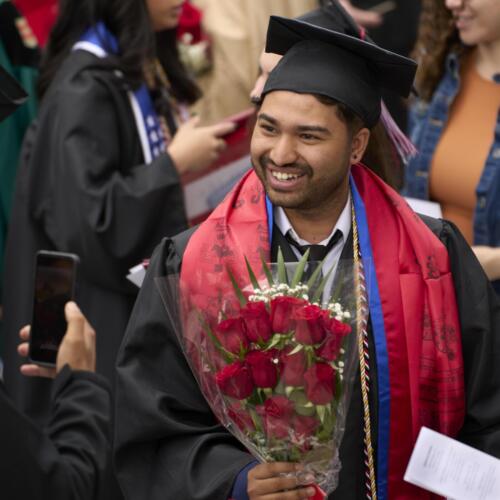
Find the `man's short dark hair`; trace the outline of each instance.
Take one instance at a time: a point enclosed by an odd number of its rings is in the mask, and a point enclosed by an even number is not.
[[[330,97],[318,94],[313,94],[316,99],[321,103],[328,106],[335,106],[335,108],[338,118],[346,124],[351,134],[354,135],[356,132],[365,127],[365,126],[361,118],[357,114],[344,104]]]

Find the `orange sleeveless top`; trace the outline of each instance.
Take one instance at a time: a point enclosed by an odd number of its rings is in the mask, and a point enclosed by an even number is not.
[[[476,189],[494,139],[494,133],[500,106],[500,86],[491,80],[486,80],[480,76],[475,67],[475,57],[472,53],[464,62],[461,72],[461,84],[459,93],[450,108],[449,118],[433,157],[430,173],[430,197],[441,204],[444,218],[456,224],[468,242],[473,244],[473,220],[476,203]]]

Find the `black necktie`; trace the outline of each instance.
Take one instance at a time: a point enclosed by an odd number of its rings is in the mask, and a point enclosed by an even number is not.
[[[308,265],[303,276],[303,281],[306,281],[313,273],[317,266],[326,256],[342,237],[343,233],[337,229],[326,245],[319,245],[315,244],[307,245],[300,245],[291,235],[289,230],[286,234],[285,237],[288,243],[297,249],[302,256],[308,249],[309,251],[308,262],[313,264]]]

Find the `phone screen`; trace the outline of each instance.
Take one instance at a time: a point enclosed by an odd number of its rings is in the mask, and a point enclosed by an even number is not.
[[[66,322],[64,312],[65,303],[74,299],[76,272],[78,260],[77,255],[42,251],[37,254],[35,276],[33,314],[31,326],[29,358],[32,362],[52,365],[56,364],[57,351],[66,330]]]

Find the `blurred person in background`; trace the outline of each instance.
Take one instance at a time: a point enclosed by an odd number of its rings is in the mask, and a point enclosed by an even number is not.
[[[280,15],[290,17],[297,17],[329,3],[329,0],[191,0],[192,4],[203,10],[203,27],[210,37],[213,62],[212,70],[200,76],[197,81],[203,90],[203,98],[193,107],[201,116],[204,122],[216,121],[248,108],[248,95],[259,75],[259,69],[256,64],[264,44],[267,22],[270,15]],[[392,3],[396,6],[389,12],[382,14],[364,7],[365,3],[371,7],[379,1],[352,2],[341,0],[340,3],[356,22],[368,30],[375,42],[388,49],[407,56],[415,44],[420,0],[400,0]],[[400,127],[406,131],[406,105],[399,99],[387,94],[385,98],[392,114]]]
[[[59,350],[55,368],[50,369],[32,365],[24,365],[21,372],[28,376],[42,376],[55,377],[50,423],[42,430],[14,406],[7,394],[0,376],[0,441],[2,445],[0,456],[0,478],[2,498],[29,500],[58,498],[88,500],[94,498],[108,467],[111,438],[110,422],[111,406],[108,381],[95,373],[95,334],[75,303],[68,303],[65,307],[67,329]],[[26,101],[28,97],[25,91],[0,62],[0,123]],[[26,358],[29,348],[30,327],[24,327],[20,333],[22,343],[17,350]]]
[[[416,41],[419,17],[421,5],[421,0],[352,0],[339,0],[338,2],[353,19],[358,24],[368,32],[371,38],[378,45],[396,53],[407,56],[412,50]],[[392,94],[384,92],[383,97],[385,102],[398,125],[403,131],[407,131],[407,107],[405,102]],[[323,7],[329,4],[332,0],[318,0],[316,3]]]
[[[341,2],[359,24],[366,28],[371,38],[380,46],[407,57],[411,52],[417,39],[418,25],[421,6],[421,0],[341,0]],[[387,92],[383,92],[384,101],[398,125],[403,131],[407,131],[408,119],[408,108],[406,102]]]
[[[34,256],[38,249],[72,252],[81,257],[78,298],[82,310],[96,329],[106,333],[97,339],[97,372],[113,381],[115,357],[137,293],[137,288],[126,280],[128,269],[150,256],[155,245],[166,235],[173,235],[187,227],[180,176],[184,172],[202,170],[214,161],[226,145],[221,136],[232,131],[234,126],[228,123],[198,128],[196,118],[189,118],[186,107],[200,96],[200,92],[184,69],[178,57],[175,32],[183,0],[63,0],[43,58],[39,82],[40,109],[38,117],[28,131],[23,147],[7,244],[4,311],[6,339],[5,382],[17,405],[38,422],[44,422],[48,409],[50,383],[39,379],[27,381],[20,375],[16,349],[18,328],[30,322]]]
[[[108,465],[111,446],[111,403],[109,382],[95,372],[95,333],[75,303],[66,303],[65,312],[68,327],[59,349],[56,368],[47,368],[29,364],[22,365],[22,374],[31,377],[43,377],[54,379],[52,396],[49,401],[51,405],[50,419],[43,430],[18,410],[9,398],[0,381],[0,438],[3,446],[0,455],[0,478],[2,498],[21,500],[46,500],[55,499],[76,500],[91,500],[97,497]],[[28,356],[29,326],[20,331],[22,343],[19,347],[19,353],[24,357]]]
[[[291,17],[296,17],[317,7],[319,0],[191,0],[192,4],[203,10],[203,27],[211,39],[213,66],[211,71],[197,80],[203,91],[203,97],[194,108],[207,123],[217,121],[250,107],[248,95],[258,74],[257,61],[264,45],[265,37],[269,16],[273,14]]]
[[[443,217],[456,224],[475,252],[486,273],[498,292],[500,273],[500,17],[500,2],[496,0],[424,0],[419,39],[414,53],[420,62],[420,71],[417,76],[419,99],[413,105],[411,118],[411,137],[421,153],[410,162],[407,170],[405,193],[412,197],[435,200],[441,204]]]
[[[14,3],[9,0],[0,0],[0,65],[26,89],[30,97],[22,106],[0,124],[0,271],[0,326],[2,315],[2,285],[4,254],[7,230],[10,216],[17,166],[23,138],[26,130],[36,114],[36,102],[35,89],[38,72],[39,52],[37,41],[27,21],[19,12]],[[2,353],[3,340],[0,328],[0,358]]]

